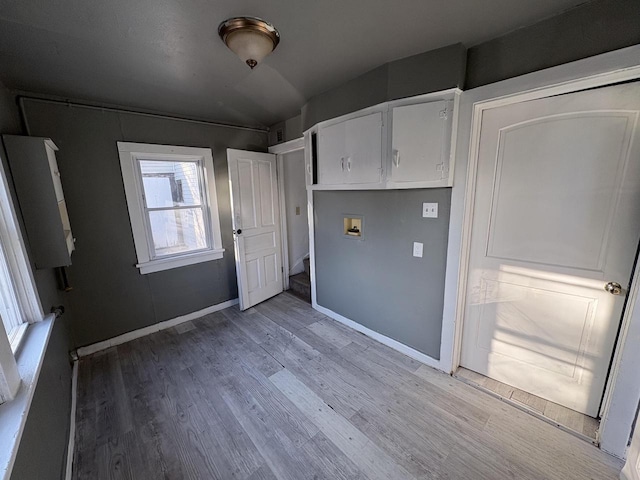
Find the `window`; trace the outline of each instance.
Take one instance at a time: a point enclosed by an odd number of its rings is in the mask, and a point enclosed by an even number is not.
[[[36,288],[30,264],[28,259],[11,197],[4,169],[0,167],[0,327],[0,403],[10,400],[14,397],[20,384],[20,379],[14,355],[19,347],[29,324],[42,320],[44,316]]]
[[[27,325],[18,303],[18,299],[16,293],[13,279],[10,273],[6,260],[7,257],[1,244],[0,245],[0,317],[7,335],[13,351],[15,352]]]
[[[222,258],[224,250],[221,241],[212,154],[211,149],[118,142],[122,173],[138,262],[136,266],[145,274],[211,260]]]

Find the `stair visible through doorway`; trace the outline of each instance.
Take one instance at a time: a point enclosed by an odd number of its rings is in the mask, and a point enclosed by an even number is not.
[[[290,291],[311,304],[311,292],[310,269],[310,262],[309,258],[303,259],[304,268],[304,272],[296,275],[290,276],[289,280],[290,284]]]

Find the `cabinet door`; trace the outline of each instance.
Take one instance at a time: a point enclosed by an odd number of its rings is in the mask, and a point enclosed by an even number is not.
[[[352,184],[379,183],[381,179],[382,170],[382,112],[372,114],[346,121],[346,149],[345,168],[346,176],[344,183]]]
[[[74,245],[55,154],[57,147],[50,139],[25,136],[2,135],[21,211],[35,264],[38,269],[66,266],[71,264],[71,255]]]
[[[319,184],[329,185],[379,183],[381,179],[382,155],[382,113],[378,112],[320,128],[319,133],[318,168]]]
[[[59,202],[65,199],[64,197],[61,180],[54,149],[49,145],[45,143],[45,148],[50,169],[55,192],[57,201]]]
[[[346,152],[347,122],[341,122],[330,126],[321,128],[319,131],[317,169],[318,167],[318,184],[329,185],[342,184],[345,180],[345,162]]]
[[[448,161],[446,157],[447,127],[447,118],[451,114],[446,112],[448,102],[442,101],[397,107],[392,109],[392,149],[391,153],[390,182],[435,182],[447,177]]]

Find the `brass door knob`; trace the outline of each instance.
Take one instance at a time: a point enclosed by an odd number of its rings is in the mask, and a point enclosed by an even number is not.
[[[619,283],[615,282],[608,282],[604,287],[605,290],[613,295],[621,295],[622,291],[622,287]]]

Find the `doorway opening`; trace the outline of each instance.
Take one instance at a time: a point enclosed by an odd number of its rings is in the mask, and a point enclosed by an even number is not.
[[[295,150],[278,155],[278,164],[281,190],[283,233],[283,249],[285,285],[285,290],[288,284],[290,292],[311,304],[311,282],[309,252],[309,232],[305,167],[304,150]]]

